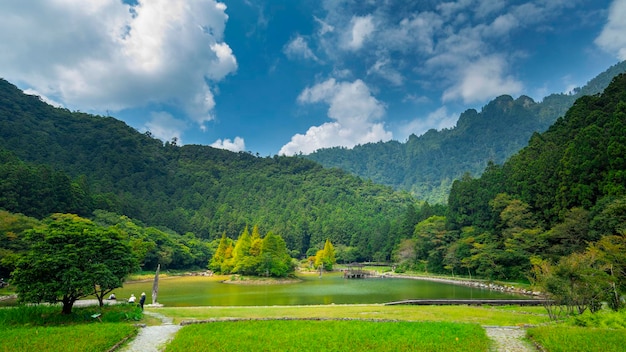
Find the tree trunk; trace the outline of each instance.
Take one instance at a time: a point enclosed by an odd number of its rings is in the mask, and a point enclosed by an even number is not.
[[[75,299],[69,298],[64,297],[62,301],[62,314],[71,314],[71,313]]]

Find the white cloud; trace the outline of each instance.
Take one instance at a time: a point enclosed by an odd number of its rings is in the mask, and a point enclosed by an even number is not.
[[[334,31],[334,27],[330,25],[321,19],[315,16],[314,15],[314,20],[320,25],[320,29],[318,31],[318,35],[323,35]]]
[[[375,74],[383,78],[395,86],[399,86],[403,84],[404,78],[400,72],[393,67],[390,59],[386,58],[380,58],[370,68],[367,72],[368,75]]]
[[[438,109],[430,113],[424,118],[417,118],[401,126],[395,134],[399,140],[405,140],[412,134],[419,136],[432,129],[439,130],[446,128],[450,128],[455,126],[459,116],[453,113],[448,113],[447,108],[443,106]]]
[[[308,60],[318,61],[317,57],[310,48],[304,37],[298,35],[288,43],[283,49],[283,51],[288,58],[295,59],[302,58]]]
[[[609,12],[608,20],[600,35],[596,38],[595,43],[604,50],[617,56],[621,60],[626,60],[626,0],[615,0],[610,7]]]
[[[445,91],[442,98],[444,102],[460,98],[466,103],[479,102],[504,94],[516,95],[520,93],[523,87],[522,83],[511,76],[506,76],[506,62],[500,57],[493,56],[481,58],[469,64],[460,70],[461,81]]]
[[[229,151],[238,152],[245,150],[245,143],[243,138],[236,136],[234,140],[228,139],[219,139],[214,142],[210,146],[215,148],[229,150]]]
[[[61,103],[57,102],[56,101],[49,98],[35,90],[31,89],[25,89],[23,92],[28,95],[38,96],[40,100],[50,105],[59,108],[61,108],[65,107]]]
[[[214,0],[171,1],[167,0],[138,0],[137,5],[129,5],[117,0],[82,1],[78,0],[50,1],[40,0],[27,2],[17,1],[0,2],[0,13],[4,14],[0,26],[0,64],[6,79],[22,82],[45,95],[58,97],[66,106],[87,111],[120,110],[133,107],[142,107],[154,102],[166,102],[185,110],[195,122],[201,125],[213,118],[212,110],[215,105],[213,85],[237,70],[237,62],[228,44],[222,41],[227,18],[226,6]]]
[[[282,147],[278,154],[291,155],[301,152],[307,154],[321,148],[336,146],[352,147],[358,144],[390,140],[392,136],[391,132],[386,131],[382,123],[376,121],[382,118],[385,112],[385,106],[375,98],[363,81],[359,80],[352,82],[338,82],[334,79],[329,79],[312,87],[307,88],[298,96],[298,101],[303,104],[324,102],[329,105],[328,115],[333,121],[309,128],[306,134],[297,134],[291,138],[291,141]]]
[[[352,19],[350,23],[349,31],[346,36],[345,47],[351,50],[359,50],[363,45],[367,38],[371,36],[375,29],[372,15],[368,15],[363,17],[355,16]]]
[[[181,137],[182,133],[188,127],[185,121],[177,119],[167,112],[151,112],[151,119],[144,126],[145,130],[150,132],[155,137],[165,142],[176,138],[178,144],[181,145],[183,144]]]

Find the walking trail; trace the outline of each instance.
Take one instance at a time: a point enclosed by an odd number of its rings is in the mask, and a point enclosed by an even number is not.
[[[530,342],[524,339],[525,337],[526,330],[518,327],[496,326],[484,326],[485,329],[489,338],[494,341],[494,352],[532,352],[537,351]]]
[[[142,328],[136,338],[133,340],[126,346],[119,351],[121,352],[158,352],[163,351],[167,342],[173,339],[175,335],[181,327],[180,325],[174,325],[172,319],[156,312],[144,311],[144,314],[160,319],[163,325],[153,326],[147,326]]]

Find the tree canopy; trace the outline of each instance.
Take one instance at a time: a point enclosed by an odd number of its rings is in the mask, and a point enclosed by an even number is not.
[[[97,296],[101,305],[103,296],[114,289],[122,286],[124,278],[136,268],[136,262],[130,247],[124,242],[120,233],[113,230],[100,227],[89,220],[68,214],[54,214],[44,222],[44,226],[27,231],[26,240],[30,245],[30,249],[18,260],[12,281],[16,284],[19,300],[23,302],[38,302],[62,303],[62,312],[69,315],[76,300],[93,294]]]

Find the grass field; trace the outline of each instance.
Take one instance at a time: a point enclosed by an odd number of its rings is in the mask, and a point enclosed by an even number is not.
[[[124,305],[105,307],[101,310],[97,307],[74,308],[71,315],[61,315],[59,306],[37,305],[6,308],[0,309],[0,352],[37,351],[65,352],[70,351],[106,351],[121,342],[136,335],[138,330],[134,323],[141,318],[141,311],[136,307]],[[92,314],[100,313],[100,319],[93,318]]]
[[[568,351],[587,352],[601,351],[606,352],[620,352],[626,350],[626,329],[591,328],[560,325],[531,328],[528,331],[528,336],[541,345],[545,351],[554,352],[564,352]]]
[[[0,352],[26,352],[39,351],[62,352],[73,351],[96,352],[107,351],[121,341],[136,334],[137,328],[130,324],[112,323],[96,323],[83,325],[63,326],[32,327],[0,328]]]
[[[271,320],[267,321],[252,321],[218,322],[185,326],[167,348],[167,352],[188,351],[348,351],[488,351],[490,341],[479,324],[407,322],[389,322],[381,323],[366,321],[320,321],[302,320],[296,321]]]
[[[400,305],[388,306],[375,304],[373,305],[336,305],[302,306],[241,307],[193,307],[159,308],[158,312],[173,318],[176,323],[187,320],[214,320],[238,318],[245,319],[292,318],[311,318],[381,320],[449,322],[476,323],[482,325],[518,326],[525,325],[534,325],[548,322],[549,318],[544,308],[540,307],[530,307],[508,306],[499,307],[483,306],[420,306]]]
[[[514,326],[538,325],[528,329],[529,336],[548,352],[569,351],[621,351],[626,344],[626,312],[615,313],[609,311],[579,316],[558,324],[550,322],[544,308],[511,306],[396,306],[374,305],[326,305],[312,306],[146,308],[173,318],[175,323],[203,321],[207,323],[184,326],[166,351],[242,351],[246,350],[317,351],[490,351],[490,342],[481,325]],[[100,312],[98,307],[75,308],[71,316],[60,315],[60,307],[40,306],[26,306],[0,309],[0,351],[106,351],[117,344],[137,334],[134,324],[141,314],[136,307],[127,305],[104,307],[100,321],[90,317],[95,312]],[[144,315],[140,322],[150,325],[158,322]]]

